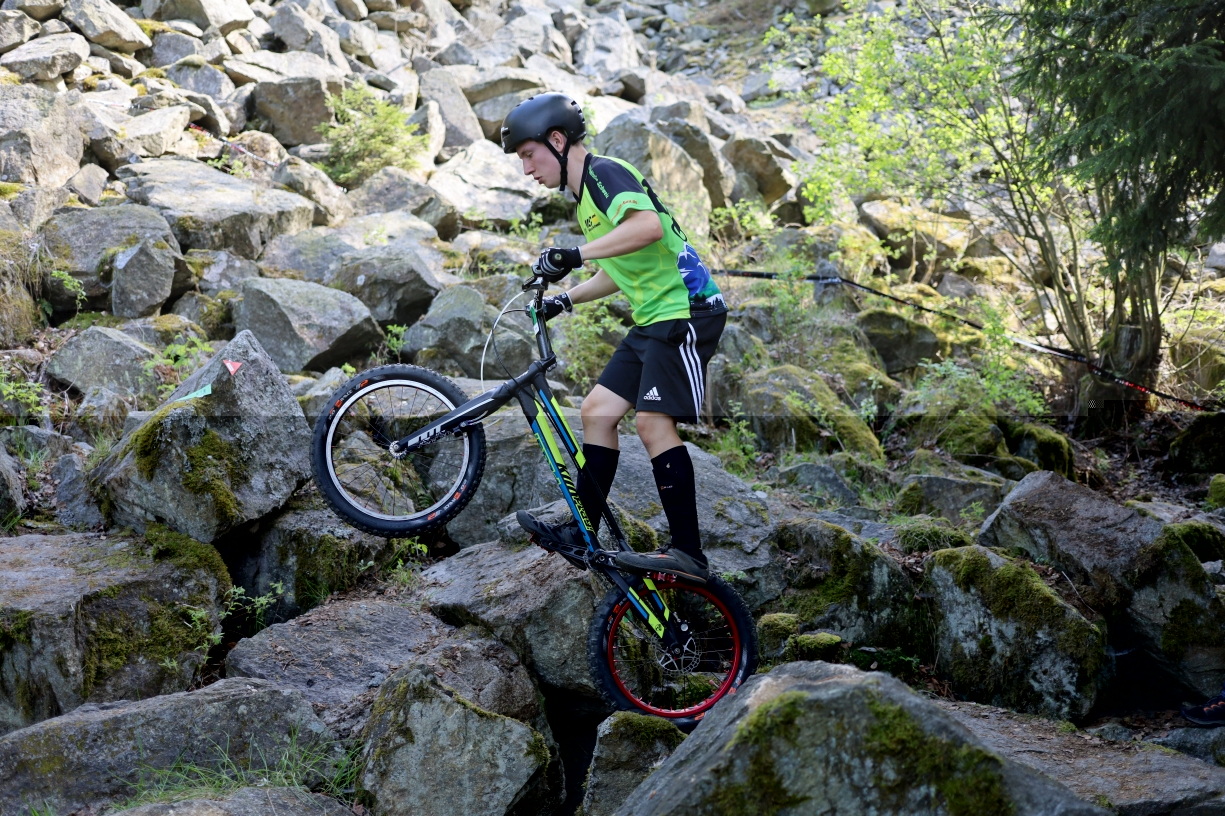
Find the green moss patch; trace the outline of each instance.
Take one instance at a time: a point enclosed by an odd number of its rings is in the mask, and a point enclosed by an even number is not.
[[[927,733],[916,719],[901,706],[874,697],[867,703],[874,720],[868,730],[864,747],[867,754],[876,760],[877,767],[888,767],[892,772],[878,771],[874,781],[877,788],[885,797],[893,799],[899,808],[904,807],[910,790],[927,786],[933,787],[951,816],[1006,816],[1015,812],[1015,806],[1005,789],[1001,763],[998,758],[974,746],[962,744]]]
[[[849,604],[860,595],[866,595],[870,589],[870,578],[875,557],[883,557],[876,548],[864,541],[857,548],[851,535],[845,530],[825,522],[818,522],[823,533],[832,538],[821,550],[830,567],[823,574],[810,571],[794,572],[789,576],[790,592],[783,599],[784,610],[797,614],[802,621],[814,620],[833,604]],[[787,552],[798,552],[801,546],[800,537],[806,534],[803,525],[786,525],[780,531],[779,546]]]
[[[99,686],[138,657],[155,666],[175,665],[182,654],[207,647],[210,643],[211,625],[200,625],[195,607],[181,604],[165,604],[149,600],[144,603],[144,616],[139,616],[106,599],[100,602],[101,610],[93,617],[83,657],[82,692],[86,699]]]
[[[907,554],[922,552],[933,552],[946,549],[970,546],[974,543],[970,535],[964,531],[939,521],[920,520],[903,525],[898,528],[894,544],[898,549]],[[915,483],[909,487],[918,487]]]
[[[1176,580],[1207,586],[1209,580],[1201,565],[1201,560],[1216,560],[1222,556],[1201,559],[1197,553],[1196,548],[1205,553],[1216,552],[1219,545],[1219,532],[1204,523],[1189,522],[1167,525],[1155,541],[1142,550],[1129,577],[1131,585],[1138,589],[1156,585],[1158,581],[1167,576]]]
[[[167,560],[184,570],[194,572],[207,572],[215,577],[222,591],[228,591],[232,585],[228,570],[221,556],[213,546],[198,541],[185,534],[173,531],[159,524],[150,524],[145,532],[145,539],[151,549],[151,555],[156,560]]]
[[[787,640],[783,650],[783,662],[817,660],[831,662],[836,662],[841,655],[843,639],[837,635],[825,632],[810,634],[793,634]]]
[[[747,774],[743,780],[729,780],[725,771],[714,788],[697,808],[697,812],[711,812],[729,816],[775,816],[786,809],[803,804],[810,797],[793,795],[782,782],[774,762],[773,753],[775,739],[794,744],[801,728],[798,721],[803,714],[807,695],[797,691],[785,692],[751,712],[739,726],[727,749],[747,752],[749,756]]]
[[[687,736],[669,721],[658,717],[642,715],[634,712],[624,711],[613,714],[610,734],[616,738],[630,742],[645,751],[654,751],[661,743],[669,753],[675,750]]]
[[[31,625],[33,618],[33,613],[27,610],[6,610],[0,613],[0,656],[19,643],[27,646],[31,645]]]
[[[1162,537],[1177,538],[1193,553],[1200,562],[1215,561],[1225,559],[1225,534],[1213,525],[1205,522],[1191,521],[1169,525],[1162,531]]]
[[[763,656],[772,657],[778,653],[791,636],[799,633],[800,619],[797,615],[788,613],[771,613],[762,616],[758,621],[757,628],[759,648]]]
[[[1035,463],[1040,469],[1053,471],[1067,478],[1073,478],[1073,452],[1071,444],[1064,435],[1044,425],[1036,423],[1018,423],[1002,418],[999,423],[1005,434],[1010,451],[1015,455]]]
[[[60,325],[59,328],[66,329],[83,330],[95,325],[107,328],[115,328],[125,322],[123,318],[119,318],[113,315],[100,312],[80,312]]]
[[[249,480],[249,471],[240,451],[236,445],[223,439],[213,429],[205,431],[200,441],[186,450],[186,456],[190,469],[182,476],[182,483],[185,489],[195,494],[211,496],[218,520],[227,523],[234,523],[242,519],[241,506],[232,488],[244,484]]]
[[[850,650],[846,661],[864,671],[880,671],[885,672],[909,684],[919,677],[920,660],[900,649],[886,648],[862,647]]]
[[[1216,509],[1225,508],[1225,474],[1215,474],[1210,481],[1208,490],[1207,503],[1209,509]]]

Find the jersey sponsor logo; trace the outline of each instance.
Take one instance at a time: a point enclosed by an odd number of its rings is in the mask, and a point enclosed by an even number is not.
[[[600,218],[596,215],[592,215],[584,219],[584,225],[587,230],[594,230],[600,223]]]
[[[610,197],[604,186],[592,168],[589,171],[589,175],[594,181],[601,194],[606,198]]]
[[[660,396],[656,387],[652,387],[642,398],[646,400],[657,401],[661,401],[662,397]]]

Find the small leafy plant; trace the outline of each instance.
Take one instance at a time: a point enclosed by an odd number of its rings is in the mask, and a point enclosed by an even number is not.
[[[381,100],[364,84],[357,84],[336,95],[329,95],[327,104],[334,117],[334,122],[320,125],[317,131],[330,146],[328,158],[320,166],[337,184],[355,187],[382,168],[394,166],[409,171],[418,165],[418,157],[424,149],[427,137],[416,135],[416,126],[407,123],[404,108]]]
[[[196,337],[192,337],[184,341],[169,344],[157,358],[144,362],[144,370],[147,375],[154,377],[159,381],[158,389],[161,396],[167,396],[189,374],[213,353],[212,345]]]

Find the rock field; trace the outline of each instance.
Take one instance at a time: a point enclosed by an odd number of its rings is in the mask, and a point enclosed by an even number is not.
[[[820,148],[788,92],[837,93],[805,63],[777,64],[759,35],[772,22],[821,27],[846,17],[837,0],[3,0],[0,20],[0,816],[254,816],[268,813],[480,816],[700,814],[1225,814],[1225,734],[1190,727],[1171,712],[1219,693],[1225,667],[1225,414],[1146,420],[1133,447],[1085,444],[1070,431],[1007,410],[980,390],[925,387],[928,365],[970,360],[983,336],[874,298],[719,277],[732,312],[713,362],[704,423],[681,427],[697,473],[702,542],[713,569],[741,593],[757,621],[762,669],[687,735],[663,720],[607,709],[587,669],[587,625],[605,589],[589,574],[528,543],[512,515],[523,508],[562,518],[555,481],[526,425],[510,408],[484,422],[489,461],[475,498],[444,532],[413,542],[376,538],[344,524],[313,486],[310,447],[314,422],[357,369],[396,361],[435,368],[472,396],[535,359],[532,326],[521,313],[501,314],[541,246],[580,244],[571,201],[535,183],[496,142],[503,117],[524,98],[548,90],[572,94],[587,115],[590,147],[638,166],[713,267],[743,267],[786,256],[822,273],[883,277],[926,257],[938,274],[892,290],[934,308],[959,309],[970,299],[1019,298],[1020,280],[970,222],[877,194],[843,198],[825,222],[812,221],[802,182]],[[574,429],[585,390],[632,322],[625,299],[551,323],[561,364],[549,374]],[[668,542],[646,450],[627,421],[611,501],[637,550]],[[415,131],[409,155],[355,171],[340,159],[346,93]],[[1225,377],[1225,355],[1191,372],[1210,391]],[[728,225],[752,211],[776,226],[755,235]],[[1206,297],[1224,297],[1225,260],[1207,276]],[[1038,331],[1044,319],[1031,309],[1011,331]]]

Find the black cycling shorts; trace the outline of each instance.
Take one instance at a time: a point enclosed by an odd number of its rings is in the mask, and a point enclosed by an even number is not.
[[[726,321],[726,310],[715,314],[682,319],[661,321],[647,326],[635,326],[620,344],[600,376],[598,383],[634,405],[637,411],[652,411],[669,415],[679,422],[695,422],[702,413],[706,392],[706,372],[709,361],[714,354]]]

